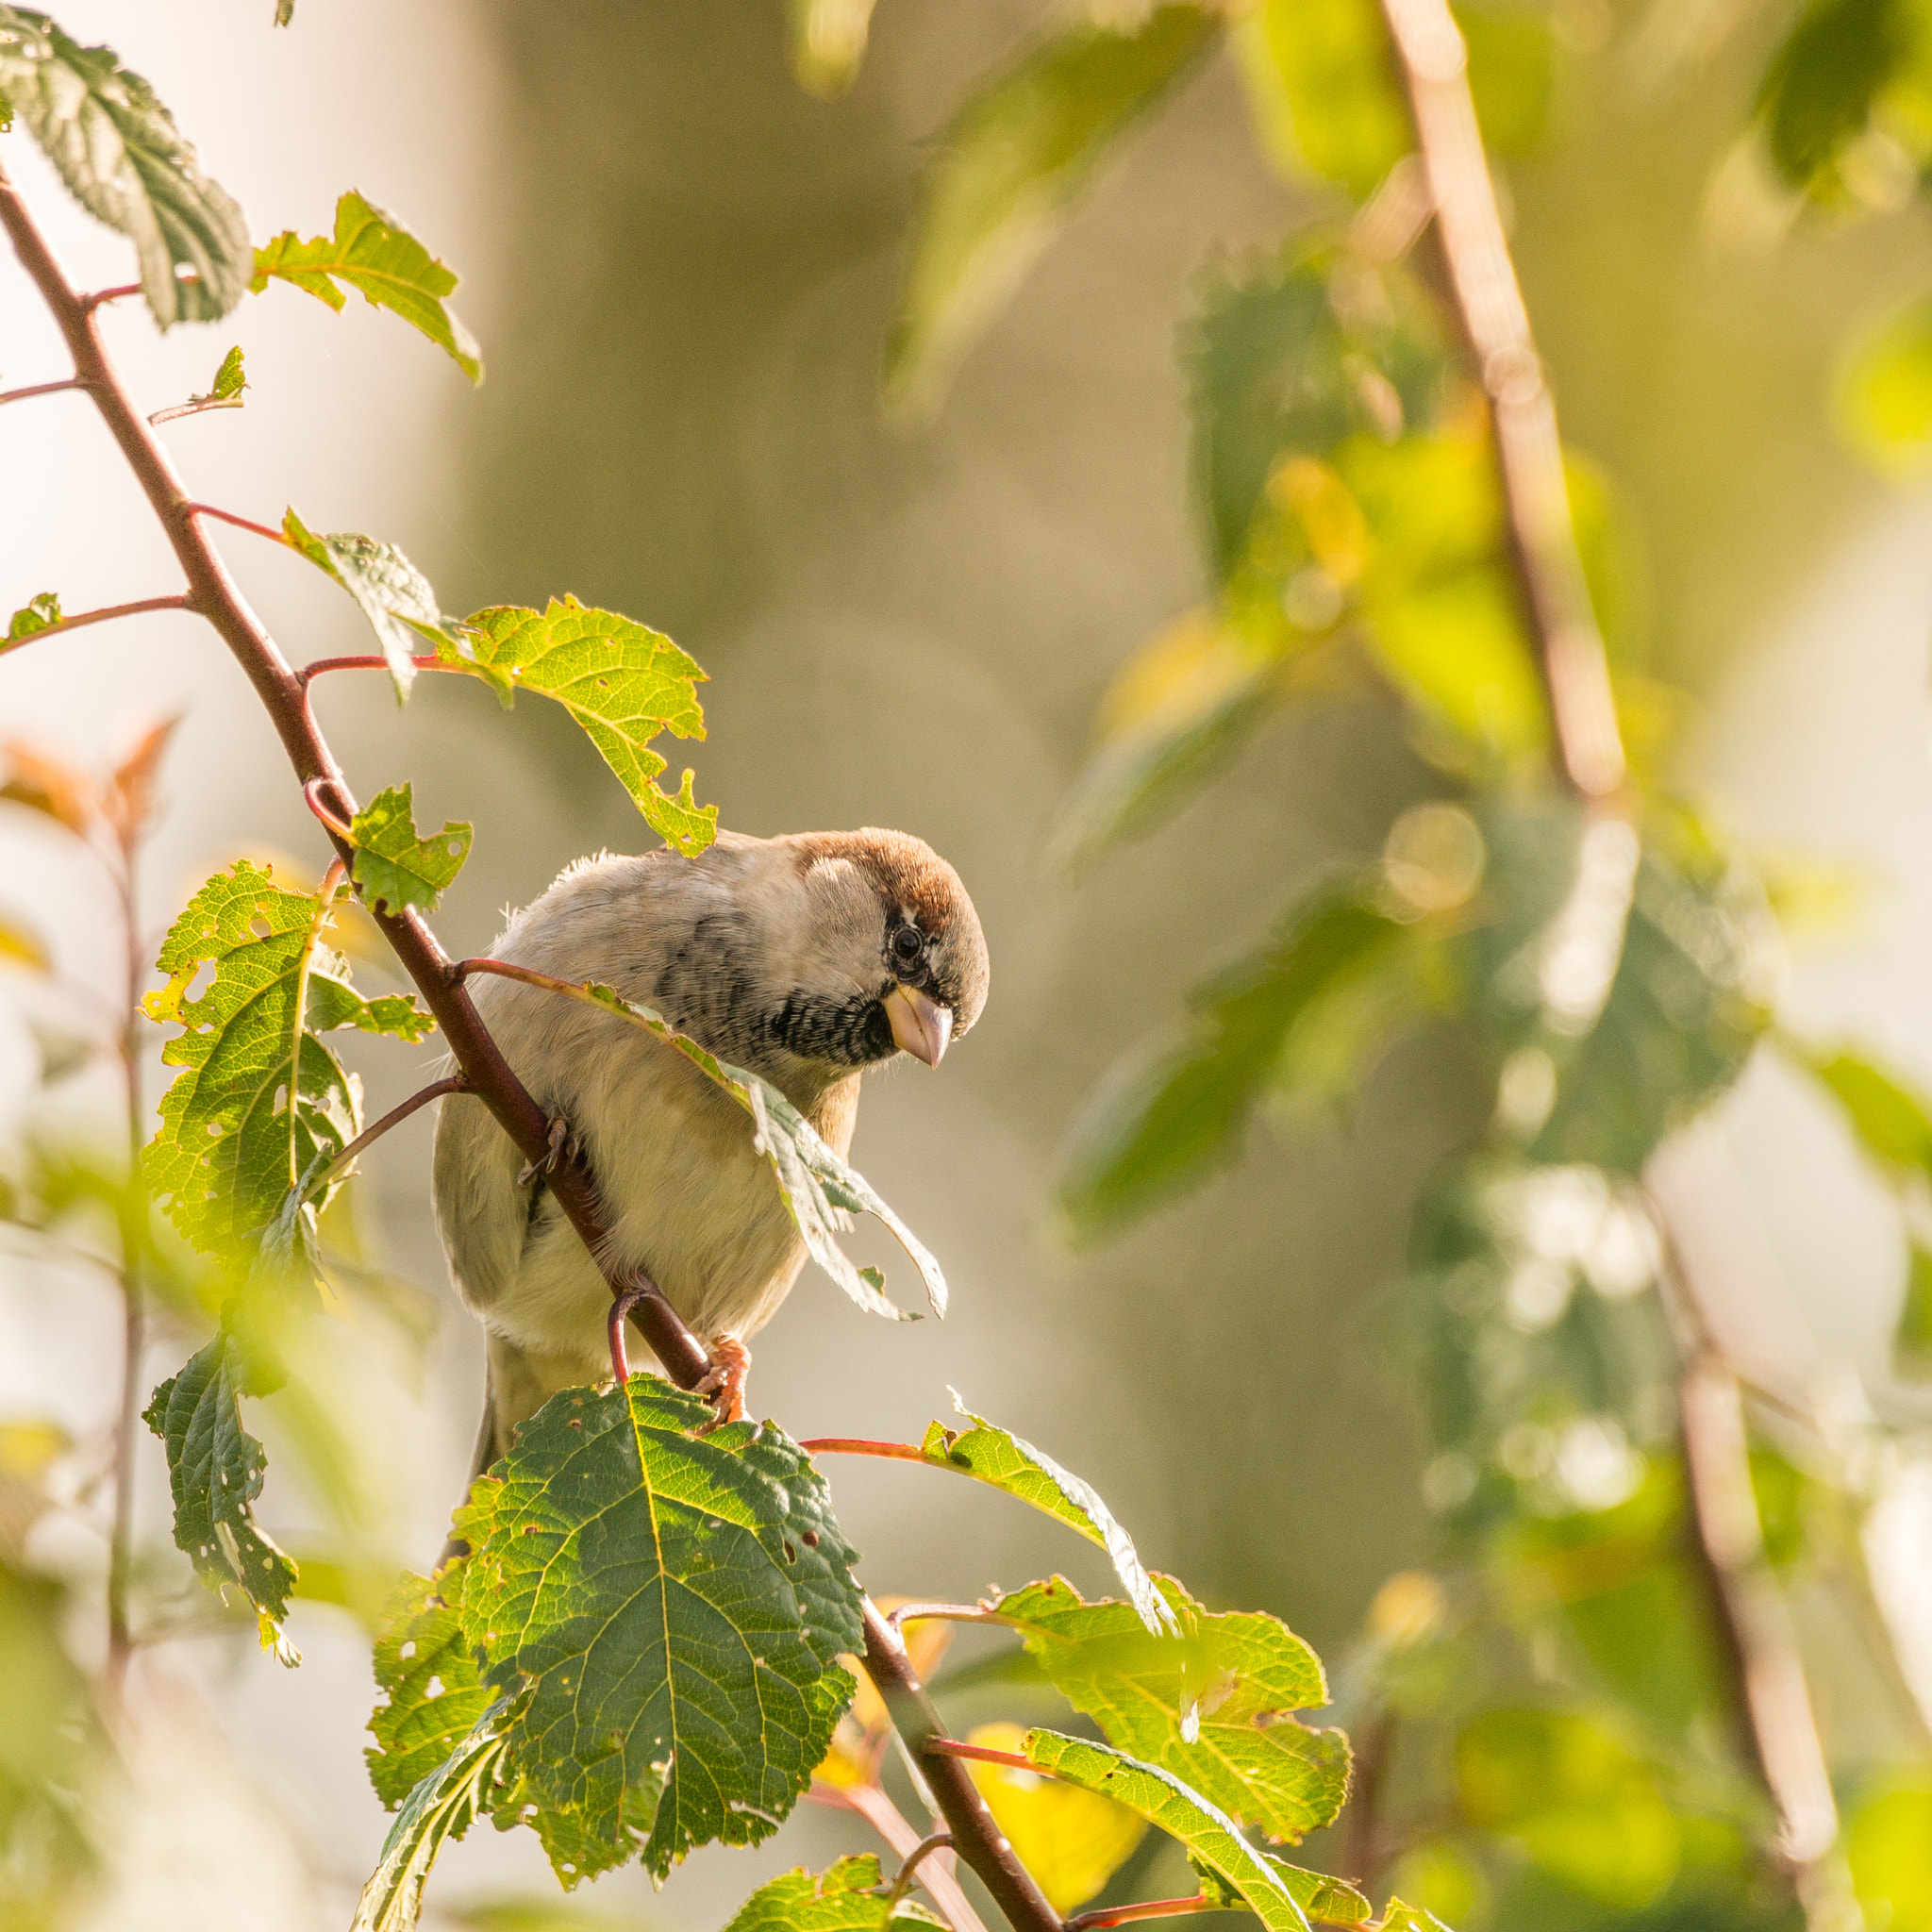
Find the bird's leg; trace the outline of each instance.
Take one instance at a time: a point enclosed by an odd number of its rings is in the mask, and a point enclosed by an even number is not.
[[[750,1352],[741,1340],[728,1333],[714,1337],[709,1346],[710,1369],[695,1387],[694,1392],[711,1398],[717,1409],[717,1416],[700,1434],[743,1419],[745,1411],[744,1395],[751,1359]]]
[[[580,1151],[580,1142],[572,1130],[568,1119],[560,1114],[550,1118],[546,1154],[543,1158],[525,1163],[519,1173],[517,1184],[520,1188],[529,1186],[539,1174],[553,1172],[560,1158],[566,1162],[574,1161]]]

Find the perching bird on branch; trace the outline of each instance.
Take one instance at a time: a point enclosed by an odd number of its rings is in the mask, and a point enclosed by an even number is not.
[[[598,982],[661,1016],[724,1060],[758,1074],[780,1090],[841,1156],[854,1136],[860,1072],[904,1052],[932,1066],[981,1013],[990,968],[978,917],[957,873],[920,840],[894,831],[865,829],[761,840],[725,832],[695,860],[666,852],[581,860],[507,926],[491,956],[567,980]],[[511,1067],[590,1167],[612,1230],[605,1258],[620,1274],[641,1268],[713,1354],[726,1416],[741,1411],[746,1341],[771,1319],[800,1272],[807,1253],[742,1109],[679,1054],[619,1017],[512,979],[471,979],[476,1007]],[[457,1288],[488,1329],[488,1384],[475,1466],[486,1467],[552,1392],[608,1375],[608,1282],[547,1189],[478,1098],[456,1094],[441,1102],[434,1158],[436,1218]]]

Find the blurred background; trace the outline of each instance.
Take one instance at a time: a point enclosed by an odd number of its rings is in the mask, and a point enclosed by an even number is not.
[[[1070,1248],[1052,1201],[1070,1123],[1105,1071],[1210,969],[1260,939],[1297,883],[1376,853],[1399,814],[1440,788],[1390,704],[1368,696],[1277,718],[1224,784],[1074,883],[1045,860],[1053,815],[1088,752],[1098,699],[1130,652],[1204,595],[1176,343],[1204,262],[1276,237],[1322,206],[1258,158],[1230,67],[1210,66],[1120,159],[970,358],[931,422],[894,426],[878,407],[879,357],[923,161],[959,94],[1040,24],[1037,5],[884,0],[852,92],[817,100],[790,73],[782,12],[763,0],[303,2],[290,32],[229,0],[63,0],[62,24],[144,71],[262,238],[322,229],[345,187],[396,209],[463,276],[458,305],[488,358],[485,387],[358,301],[338,318],[286,289],[161,341],[131,304],[108,327],[146,408],[201,390],[231,341],[247,352],[247,408],[182,422],[168,440],[195,493],[259,519],[368,531],[400,544],[454,610],[570,593],[664,628],[707,667],[708,741],[683,751],[724,824],[756,834],[873,824],[916,831],[957,864],[979,906],[995,966],[986,1018],[937,1076],[912,1066],[870,1079],[853,1158],[943,1259],[955,1294],[945,1324],[878,1325],[809,1273],[758,1346],[752,1401],[793,1433],[913,1437],[959,1394],[1094,1481],[1158,1566],[1213,1605],[1268,1608],[1337,1657],[1386,1576],[1430,1559],[1422,1423],[1385,1331],[1417,1186],[1490,1111],[1478,1071],[1438,1038],[1400,1045],[1344,1114],[1287,1138],[1110,1247]],[[1562,0],[1554,126],[1506,175],[1513,245],[1569,439],[1614,475],[1642,564],[1643,666],[1690,695],[1670,775],[1750,850],[1855,879],[1837,918],[1792,952],[1779,1011],[1808,1036],[1856,1036],[1932,1085],[1926,669],[1932,579],[1924,492],[1875,481],[1833,438],[1828,399],[1848,339],[1918,284],[1924,216],[1796,224],[1754,169],[1742,131],[1781,10],[1768,8],[1701,59],[1666,45],[1696,7]],[[170,1740],[136,1789],[115,1882],[88,1907],[99,1924],[343,1924],[387,1828],[360,1763],[372,1690],[366,1628],[342,1607],[301,1603],[290,1626],[303,1667],[279,1671],[242,1631],[170,1645],[146,1691]],[[187,617],[157,615],[0,661],[0,734],[92,764],[179,712],[140,885],[149,944],[215,865],[266,850],[312,876],[327,857],[263,720],[214,637]],[[1811,1092],[1763,1061],[1718,1108],[1697,1155],[1758,1284],[1738,1333],[1765,1373],[1916,1424],[1932,1402],[1889,1366],[1907,1261],[1895,1213]],[[475,852],[436,924],[452,952],[475,951],[574,857],[648,842],[635,810],[576,730],[531,701],[508,717],[467,679],[424,679],[402,713],[379,678],[320,687],[323,718],[360,795],[411,779],[421,821],[474,820]],[[463,1479],[481,1386],[479,1334],[448,1288],[428,1214],[426,1119],[383,1142],[358,1207],[364,1239],[422,1300],[420,1351],[391,1324],[343,1343],[340,1411],[356,1450],[352,1508],[306,1489],[274,1433],[263,1520],[287,1544],[427,1566]],[[162,542],[84,403],[57,395],[0,414],[0,610],[55,588],[71,610],[174,588]],[[963,1599],[1058,1568],[1097,1591],[1105,1567],[1041,1520],[910,1471],[839,1464],[834,1492],[872,1591]],[[0,1248],[0,1420],[58,1424],[79,1492],[114,1405],[118,1304],[90,1272]],[[39,929],[65,979],[118,997],[110,898],[57,829],[0,807],[0,899]],[[857,1823],[809,1807],[757,1854],[700,1853],[658,1897],[633,1870],[578,1895],[629,1924],[718,1925],[764,1874],[865,1845]],[[41,1084],[58,996],[25,987],[0,1012],[0,1138],[114,1136],[110,1071]],[[293,660],[364,649],[355,609],[298,562],[235,532],[224,553]],[[430,1913],[554,1888],[534,1839],[477,1830],[438,1867]],[[77,211],[22,137],[5,157],[76,281],[122,280],[124,244]],[[11,258],[0,262],[0,385],[65,373],[52,330]],[[373,1041],[349,1047],[375,1113],[421,1084],[436,1055]],[[73,1523],[44,1530],[42,1560],[85,1579],[106,1557]],[[166,1550],[166,1468],[143,1434],[139,1524]],[[960,1696],[965,1719],[1026,1710],[991,1690]],[[162,1328],[148,1381],[173,1372],[188,1345]]]

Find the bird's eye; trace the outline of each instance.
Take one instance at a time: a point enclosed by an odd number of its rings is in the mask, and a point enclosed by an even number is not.
[[[893,935],[891,944],[895,958],[902,963],[909,964],[919,958],[923,949],[921,935],[915,927],[902,926]]]

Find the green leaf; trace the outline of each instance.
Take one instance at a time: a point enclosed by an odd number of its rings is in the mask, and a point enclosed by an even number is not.
[[[1024,1755],[1038,1770],[1109,1798],[1141,1814],[1182,1843],[1191,1859],[1219,1877],[1272,1932],[1307,1932],[1307,1917],[1274,1862],[1247,1844],[1231,1819],[1170,1772],[1103,1745],[1036,1728],[1024,1736]]]
[[[275,882],[272,871],[243,860],[206,883],[170,929],[158,961],[169,983],[142,999],[149,1018],[185,1028],[163,1048],[163,1062],[181,1070],[160,1103],[160,1128],[142,1155],[142,1175],[182,1236],[204,1252],[219,1253],[235,1239],[255,1235],[274,1222],[289,1191],[325,1158],[332,1159],[359,1129],[359,1095],[356,1085],[317,1035],[346,1025],[418,1042],[434,1023],[408,995],[365,1000],[348,982],[346,962],[322,941],[331,913],[317,895],[293,891]],[[188,998],[190,985],[212,963],[215,976],[197,997]]]
[[[1261,1613],[1209,1614],[1172,1577],[1155,1581],[1174,1623],[1174,1635],[1153,1635],[1132,1605],[1108,1601],[1089,1604],[1060,1576],[999,1598],[993,1607],[1018,1624],[1027,1650],[1073,1707],[1095,1720],[1114,1746],[1183,1779],[1240,1824],[1256,1828],[1275,1841],[1292,1842],[1332,1822],[1341,1808],[1349,1775],[1348,1741],[1340,1730],[1310,1730],[1293,1714],[1329,1702],[1324,1673],[1313,1651],[1278,1620]]]
[[[194,397],[195,401],[225,401],[237,399],[249,385],[245,376],[242,348],[237,345],[230,348],[218,368],[208,396]]]
[[[1846,1820],[1844,1848],[1858,1903],[1865,1909],[1867,1924],[1886,1925],[1888,1932],[1932,1932],[1932,1789],[1920,1778],[1883,1781],[1863,1794]]]
[[[395,1809],[447,1759],[482,1719],[494,1695],[483,1684],[475,1655],[465,1641],[457,1614],[444,1601],[437,1580],[405,1574],[388,1606],[386,1626],[375,1648],[374,1665],[377,1687],[387,1700],[376,1707],[368,1724],[376,1744],[365,1752],[372,1785],[387,1809]]]
[[[933,1466],[951,1470],[1003,1491],[1042,1511],[1103,1548],[1108,1554],[1140,1620],[1150,1632],[1166,1633],[1176,1628],[1174,1613],[1147,1573],[1132,1541],[1093,1488],[1028,1442],[966,1409],[954,1391],[955,1408],[973,1424],[963,1431],[948,1430],[937,1420],[929,1425],[921,1444],[922,1457]]]
[[[1088,1237],[1123,1224],[1238,1155],[1240,1135],[1299,1025],[1319,1026],[1324,1000],[1387,963],[1413,932],[1378,908],[1359,887],[1346,886],[1323,894],[1298,911],[1268,948],[1194,993],[1194,1024],[1183,1041],[1128,1064],[1093,1098],[1076,1126],[1058,1201],[1075,1234]]]
[[[1234,264],[1208,276],[1199,313],[1183,339],[1183,360],[1190,381],[1194,494],[1207,529],[1210,562],[1224,581],[1247,549],[1251,524],[1272,471],[1286,455],[1327,457],[1352,433],[1385,435],[1429,425],[1447,364],[1433,314],[1409,277],[1392,271],[1376,271],[1330,244],[1296,242],[1271,258]]]
[[[411,784],[383,790],[352,822],[351,834],[357,850],[352,877],[371,908],[396,915],[408,908],[431,913],[467,858],[474,835],[470,823],[449,822],[427,841],[419,837],[414,824]]]
[[[554,990],[612,1011],[656,1036],[683,1056],[733,1098],[751,1118],[757,1146],[770,1164],[782,1196],[811,1257],[859,1307],[890,1320],[916,1320],[884,1295],[884,1274],[875,1268],[857,1269],[835,1239],[847,1228],[851,1212],[871,1213],[887,1226],[918,1268],[933,1312],[943,1318],[949,1293],[938,1261],[857,1169],[828,1146],[782,1092],[760,1076],[719,1059],[688,1037],[676,1032],[654,1009],[624,1001],[608,988],[593,984],[580,988],[559,983]]]
[[[1680,1866],[1683,1829],[1648,1767],[1605,1725],[1580,1712],[1532,1708],[1491,1708],[1464,1725],[1456,1745],[1456,1791],[1464,1822],[1514,1841],[1536,1864],[1591,1898],[1629,1910],[1652,1904],[1669,1888]]]
[[[1932,1249],[1915,1239],[1908,1244],[1907,1279],[1904,1298],[1894,1330],[1893,1346],[1898,1372],[1921,1380],[1932,1375]]]
[[[625,1390],[563,1391],[523,1426],[508,1456],[477,1480],[454,1526],[473,1553],[451,1576],[464,1638],[486,1654],[486,1682],[528,1694],[510,1729],[508,1767],[520,1780],[564,1882],[625,1861],[637,1848],[657,1878],[700,1843],[755,1844],[772,1834],[804,1790],[856,1686],[835,1658],[863,1647],[858,1591],[824,1483],[803,1453],[773,1424],[738,1424],[695,1436],[712,1415],[702,1400],[640,1374]],[[571,1856],[560,1858],[552,1823],[571,1832]]]
[[[924,182],[908,266],[886,345],[885,377],[888,393],[903,403],[934,399],[964,351],[1011,293],[1046,245],[1065,211],[1129,129],[1206,54],[1220,31],[1215,12],[1203,5],[1157,6],[1130,28],[1076,20],[1035,43],[956,113]]]
[[[1407,1906],[1399,1898],[1391,1897],[1378,1924],[1380,1932],[1449,1932],[1449,1928],[1433,1914],[1424,1909]]]
[[[275,0],[274,25],[278,27],[287,27],[292,23],[295,0]]]
[[[1313,1924],[1346,1926],[1366,1925],[1374,1917],[1372,1903],[1345,1880],[1291,1865],[1265,1854],[1265,1861]],[[1190,1863],[1201,1884],[1202,1909],[1243,1909],[1243,1899],[1215,1870],[1190,1855]],[[1382,1922],[1377,1921],[1374,1932],[1381,1932]]]
[[[1921,296],[1890,317],[1857,346],[1837,390],[1837,413],[1840,429],[1852,447],[1883,473],[1903,478],[1922,468],[1932,446],[1932,298]]]
[[[1793,187],[1829,200],[1836,193],[1835,169],[1842,151],[1864,131],[1879,95],[1908,51],[1910,29],[1907,9],[1896,0],[1811,0],[1768,65],[1757,102],[1770,158],[1780,175]]]
[[[786,0],[791,64],[800,85],[821,99],[832,99],[847,92],[856,79],[865,53],[875,0]]]
[[[462,645],[462,628],[440,611],[432,587],[397,547],[357,533],[312,534],[291,508],[286,510],[282,527],[287,543],[346,590],[362,611],[380,643],[399,703],[406,701],[415,676],[414,647],[419,639],[429,641],[441,653]]]
[[[338,200],[333,235],[303,242],[292,229],[282,233],[255,254],[250,287],[259,293],[273,277],[288,281],[340,312],[347,300],[338,282],[360,291],[371,305],[390,309],[444,349],[474,382],[482,381],[481,351],[445,300],[458,286],[458,277],[396,219],[352,190]]]
[[[892,1924],[943,1924],[908,1896],[889,1905],[878,1860],[874,1855],[842,1857],[818,1876],[800,1867],[773,1878],[754,1892],[726,1926],[725,1932],[883,1932]]]
[[[443,1843],[461,1839],[477,1815],[490,1808],[498,1794],[508,1745],[507,1734],[513,1699],[508,1694],[495,1702],[454,1752],[410,1792],[386,1839],[376,1868],[361,1892],[351,1932],[412,1932],[420,1917],[423,1892],[431,1867]]]
[[[122,67],[110,48],[77,44],[42,13],[0,4],[0,92],[26,124],[72,192],[89,211],[133,241],[144,295],[158,325],[219,319],[235,307],[247,284],[250,246],[243,214],[232,197],[202,174],[195,155],[144,79]]]
[[[503,606],[477,612],[465,622],[460,641],[443,641],[437,647],[442,663],[485,678],[508,709],[517,690],[532,691],[561,703],[586,732],[654,829],[686,858],[704,850],[716,835],[717,807],[697,808],[693,795],[694,774],[687,769],[678,795],[668,797],[654,782],[667,762],[648,746],[665,729],[681,738],[704,739],[705,727],[695,687],[707,675],[666,636],[614,613],[584,607],[571,595],[542,610]]]
[[[62,621],[62,613],[58,596],[50,591],[37,594],[11,615],[6,634],[8,641],[25,640]]]
[[[1862,1152],[1894,1183],[1914,1173],[1932,1179],[1932,1108],[1896,1075],[1854,1052],[1812,1053],[1787,1041],[1782,1042],[1835,1100]]]
[[[296,1566],[256,1524],[252,1507],[262,1488],[266,1457],[260,1443],[242,1428],[238,1402],[244,1376],[231,1335],[225,1327],[175,1375],[158,1386],[142,1419],[166,1447],[174,1506],[174,1541],[207,1584],[226,1601],[229,1590],[238,1590],[258,1612],[264,1649],[274,1648],[286,1663],[296,1660],[281,1642],[280,1627],[296,1577]]]

